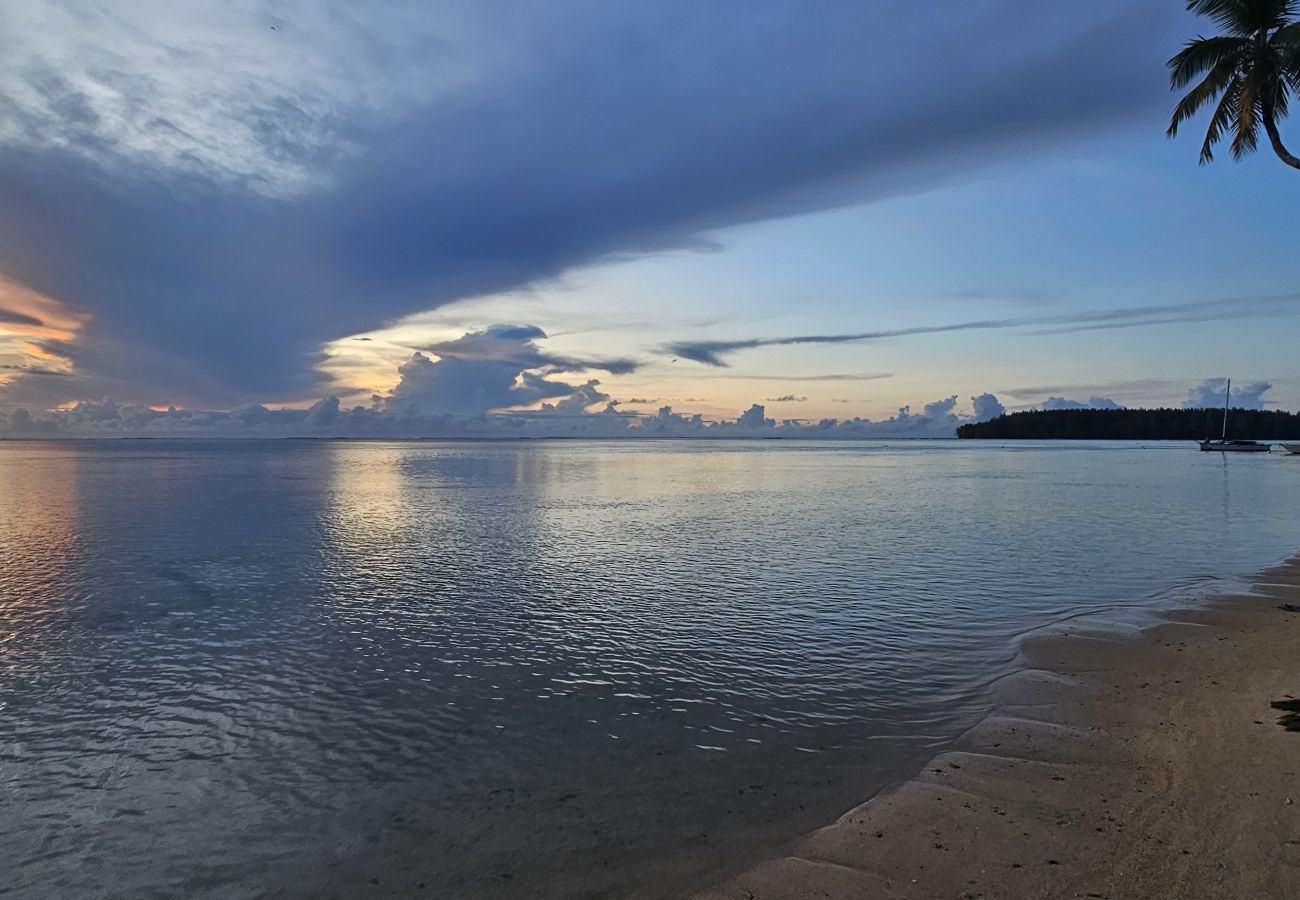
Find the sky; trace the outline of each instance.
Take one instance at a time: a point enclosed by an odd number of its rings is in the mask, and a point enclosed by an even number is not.
[[[816,3],[395,2],[365,5],[332,0],[9,0],[0,10],[0,416],[76,429],[300,428],[327,420],[439,431],[455,420],[620,430],[638,424],[778,422],[937,431],[999,411],[1076,405],[1177,406],[1221,401],[1225,376],[1243,405],[1300,410],[1300,254],[1295,253],[1300,177],[1267,154],[1198,167],[1196,127],[1170,142],[1163,135],[1173,103],[1164,62],[1189,39],[1212,28],[1173,0],[1096,0],[1088,5],[977,0],[934,8],[904,0]]]

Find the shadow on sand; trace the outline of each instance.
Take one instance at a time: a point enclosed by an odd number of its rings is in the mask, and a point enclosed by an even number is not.
[[[1278,718],[1278,723],[1288,731],[1295,732],[1300,732],[1300,699],[1291,698],[1272,702],[1271,707],[1286,713]]]

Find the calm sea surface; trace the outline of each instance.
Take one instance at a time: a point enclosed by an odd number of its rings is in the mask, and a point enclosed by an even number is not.
[[[663,897],[772,852],[901,776],[984,712],[987,684],[1010,669],[1023,633],[1083,613],[1129,614],[1207,594],[1220,576],[1244,575],[1300,550],[1300,459],[1198,453],[1193,445],[695,442],[498,443],[126,442],[0,443],[0,893],[24,897],[205,896]]]

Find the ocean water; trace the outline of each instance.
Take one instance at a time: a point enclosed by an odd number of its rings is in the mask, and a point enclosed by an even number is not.
[[[1300,458],[1204,454],[1185,444],[990,443],[582,442],[450,443],[116,441],[0,444],[0,895],[24,897],[199,896],[666,897],[764,857],[902,776],[986,711],[988,684],[1014,667],[1017,642],[1027,632],[1084,615],[1122,618],[1197,598],[1300,549]]]

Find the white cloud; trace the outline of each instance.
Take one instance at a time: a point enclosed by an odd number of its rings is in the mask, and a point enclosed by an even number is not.
[[[1005,406],[1000,402],[996,396],[990,393],[984,393],[972,397],[973,413],[971,422],[981,422],[996,418],[1002,415],[1006,412]]]
[[[951,438],[957,426],[974,418],[955,413],[953,397],[927,404],[919,415],[904,406],[895,416],[879,421],[857,418],[847,420],[825,419],[815,423],[769,419],[762,404],[755,404],[732,420],[708,422],[699,414],[679,414],[666,405],[650,416],[620,413],[594,380],[570,390],[563,401],[534,410],[494,413],[421,412],[410,405],[399,408],[391,404],[343,408],[336,397],[326,397],[308,409],[274,409],[252,403],[226,411],[171,409],[165,411],[111,401],[83,402],[68,410],[33,414],[23,408],[0,418],[0,435],[11,437],[177,436],[282,437],[420,437],[435,438],[613,437],[632,438],[677,437],[739,438],[776,437],[807,439]],[[586,410],[603,402],[607,405],[597,413]],[[981,403],[986,409],[996,398]]]
[[[436,413],[470,414],[534,403],[543,399],[565,396],[574,389],[565,383],[549,381],[543,376],[521,371],[517,365],[509,362],[458,359],[451,357],[435,361],[418,352],[399,367],[400,380],[385,402],[390,410]]]
[[[1184,407],[1190,409],[1224,406],[1227,380],[1223,378],[1211,378],[1190,389]],[[1268,402],[1262,396],[1273,387],[1271,383],[1262,381],[1235,385],[1231,392],[1231,403],[1234,408],[1261,410],[1265,408]]]
[[[549,411],[581,412],[594,403],[609,401],[609,397],[595,389],[599,382],[592,380],[579,387],[546,377],[556,373],[601,369],[617,373],[632,371],[637,365],[631,360],[581,360],[547,353],[535,343],[547,335],[537,326],[498,324],[427,348],[440,357],[436,361],[418,351],[398,367],[400,380],[384,403],[391,410],[465,415],[532,405],[545,399],[564,398],[559,404],[545,408]]]
[[[926,404],[923,409],[923,416],[927,418],[941,418],[951,415],[956,406],[957,400],[957,395],[952,396]]]
[[[602,403],[606,404],[604,412],[612,414],[616,413],[619,401],[612,399],[610,395],[600,390],[598,380],[592,379],[581,385],[574,387],[571,393],[553,404],[544,402],[538,411],[542,414],[567,415],[584,415],[591,407]]]
[[[1044,410],[1091,409],[1105,409],[1114,410],[1125,409],[1123,405],[1108,397],[1100,396],[1094,396],[1085,401],[1069,399],[1064,397],[1052,396],[1043,401],[1040,408]]]
[[[87,0],[9,0],[0,13],[0,143],[76,153],[114,170],[121,163],[165,172],[197,174],[218,183],[234,183],[267,195],[293,194],[319,182],[327,165],[358,150],[344,133],[359,116],[373,116],[433,95],[473,74],[465,55],[453,52],[451,21],[432,18],[424,4],[396,3],[345,6],[326,0],[273,3],[268,0],[136,0],[102,4]],[[480,56],[487,48],[481,35],[474,43]]]

